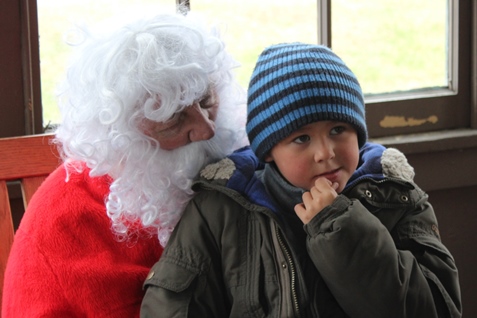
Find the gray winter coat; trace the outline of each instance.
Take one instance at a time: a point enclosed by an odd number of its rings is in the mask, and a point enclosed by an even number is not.
[[[262,182],[252,173],[261,166],[251,152],[245,149],[218,163],[207,167],[194,187],[199,193],[190,203],[159,261],[153,268],[145,283],[146,293],[141,310],[141,317],[358,317],[368,318],[415,317],[461,317],[461,302],[457,270],[453,258],[440,239],[435,215],[425,193],[412,182],[413,172],[402,154],[394,150],[380,151],[381,178],[374,173],[361,174],[327,207],[304,226],[298,222],[298,218],[286,217],[276,212],[281,210],[268,194]]]

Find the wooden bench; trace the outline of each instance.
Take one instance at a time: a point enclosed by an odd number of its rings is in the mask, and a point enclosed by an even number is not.
[[[51,145],[52,134],[45,134],[43,135],[36,135],[5,138],[0,138],[0,314],[1,312],[1,301],[3,294],[3,290],[4,274],[7,260],[13,242],[14,234],[14,228],[12,220],[12,214],[7,183],[17,182],[20,183],[24,207],[25,209],[34,193],[44,180],[61,162],[55,145]]]

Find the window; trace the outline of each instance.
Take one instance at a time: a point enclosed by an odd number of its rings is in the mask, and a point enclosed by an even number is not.
[[[264,46],[283,41],[292,41],[317,42],[317,22],[316,0],[264,0],[260,1],[250,0],[191,0],[191,9],[205,17],[206,21],[219,29],[227,45],[228,49],[241,64],[236,73],[238,81],[246,88],[258,55]],[[37,0],[39,21],[43,112],[44,124],[58,122],[60,118],[56,104],[54,91],[57,83],[64,74],[68,55],[71,50],[65,43],[65,31],[72,27],[74,23],[85,23],[89,26],[111,16],[123,15],[128,18],[133,11],[138,13],[145,12],[170,12],[175,11],[175,0],[143,0],[139,1],[127,0],[118,1],[106,0],[65,1],[57,0]]]
[[[364,78],[367,107],[367,119],[370,136],[375,137],[390,136],[401,134],[418,133],[471,127],[471,75],[470,71],[471,59],[471,48],[469,44],[471,25],[471,2],[458,0],[390,1],[369,0],[357,2],[341,0],[319,0],[320,18],[324,27],[320,33],[320,40],[331,46],[342,56],[350,59],[352,66],[359,68],[367,63],[377,63],[384,58],[387,50],[399,50],[402,57],[410,56],[408,49],[414,47],[422,53],[416,56],[420,62],[410,67],[407,71],[422,69],[430,59],[436,61],[423,72],[426,76],[420,85],[407,85],[406,81],[418,79],[420,75],[415,73],[408,79],[395,86],[380,88],[367,81],[367,72],[374,72],[373,67],[368,66],[356,72],[360,79]],[[400,77],[398,66],[402,68],[406,66],[391,58],[386,63],[391,65],[390,70],[381,75],[380,81],[388,81],[390,85]],[[354,43],[359,47],[347,49],[348,42]],[[355,57],[364,53],[368,62]],[[381,90],[385,94],[369,94]],[[343,12],[354,12],[341,16]],[[422,45],[427,41],[429,48]],[[373,32],[372,37],[365,32]],[[393,31],[392,35],[384,31]],[[430,77],[434,70],[436,75]],[[372,5],[366,8],[365,3]],[[408,64],[415,62],[410,59]]]
[[[448,88],[451,94],[455,91],[451,84],[453,74],[452,63],[446,62],[454,57],[452,52],[448,52],[448,40],[451,44],[454,35],[451,22],[452,13],[448,5],[448,0],[423,0],[419,1],[409,0],[369,0],[361,1],[333,0],[331,14],[331,43],[335,51],[344,58],[357,75],[366,95],[404,91],[417,90],[429,88]]]
[[[322,43],[331,46],[358,75],[366,94],[368,127],[371,138],[457,129],[476,128],[477,121],[471,94],[476,90],[475,77],[472,73],[471,65],[476,63],[472,45],[476,45],[475,35],[471,31],[476,28],[476,3],[471,1],[447,0],[425,0],[417,2],[410,0],[364,0],[359,2],[346,0],[244,0],[239,2],[232,0],[190,0],[190,9],[205,15],[210,22],[218,25],[231,52],[242,65],[238,70],[238,80],[246,87],[256,59],[263,47],[273,43],[285,41],[300,41]],[[47,75],[59,65],[63,68],[56,75],[63,76],[68,50],[60,33],[47,29],[44,22],[55,23],[55,27],[63,31],[82,15],[91,21],[95,16],[94,12],[101,12],[96,17],[105,18],[109,15],[133,11],[129,4],[134,3],[139,10],[175,10],[175,0],[143,0],[139,3],[132,0],[69,1],[51,0],[27,0],[14,2],[1,2],[0,21],[6,25],[0,39],[5,43],[12,44],[3,50],[2,74],[9,74],[0,79],[4,102],[0,107],[0,136],[41,133],[43,126],[58,119],[57,114],[50,115],[51,108],[56,108],[54,97],[54,87],[58,79],[48,80]],[[405,79],[389,87],[378,87],[366,77],[375,69],[380,70],[376,65],[388,35],[375,37],[392,28],[395,24],[400,31],[414,32],[413,36],[421,36],[433,31],[432,43],[436,44],[434,50],[418,47],[414,48],[414,52],[432,53],[435,60],[430,67],[423,65],[428,62],[421,54],[413,79],[424,75],[424,82],[419,82],[415,85],[401,85]],[[409,35],[404,34],[389,42],[395,47],[406,47]],[[49,60],[47,43],[52,36],[55,43],[51,50],[60,56]],[[390,82],[399,76],[386,73],[385,77],[378,78],[375,83]],[[369,32],[365,41],[359,30],[382,28],[377,32]],[[404,68],[392,60],[386,63],[401,72]],[[423,23],[411,26],[409,21],[416,22],[416,16],[421,17]],[[39,47],[41,51],[41,87],[40,82]],[[356,52],[360,53],[368,64],[362,62]],[[386,22],[386,28],[381,26],[383,15]],[[38,32],[42,43],[38,47]],[[413,41],[421,45],[422,38]],[[60,8],[67,8],[66,15]],[[428,75],[430,69],[435,75]],[[2,114],[9,113],[8,119]]]

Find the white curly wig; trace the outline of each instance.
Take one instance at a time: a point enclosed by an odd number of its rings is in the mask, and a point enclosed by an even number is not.
[[[245,97],[243,89],[235,82],[232,70],[237,64],[226,51],[217,31],[208,29],[191,15],[185,16],[172,14],[140,19],[106,35],[94,36],[82,29],[83,39],[67,72],[67,77],[58,94],[62,121],[56,132],[56,139],[67,170],[70,174],[82,169],[82,163],[86,164],[92,177],[108,175],[114,180],[110,187],[110,194],[105,200],[107,213],[112,221],[112,227],[119,240],[131,242],[143,230],[158,236],[160,243],[165,245],[185,206],[193,194],[189,186],[204,165],[228,154],[247,143],[245,131]],[[144,134],[139,127],[144,118],[162,123],[204,96],[210,87],[216,90],[220,103],[215,125],[215,136],[207,141],[195,142],[172,151],[161,150],[158,142]]]

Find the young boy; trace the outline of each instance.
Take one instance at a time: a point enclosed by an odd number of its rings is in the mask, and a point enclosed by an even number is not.
[[[364,101],[358,81],[342,60],[326,47],[299,43],[272,45],[260,55],[249,85],[247,130],[250,146],[204,169],[194,187],[198,193],[189,205],[175,230],[160,260],[153,268],[145,283],[146,293],[141,310],[142,317],[384,317],[461,317],[461,302],[457,270],[452,256],[440,240],[436,218],[426,195],[413,181],[414,171],[401,152],[367,142]]]

